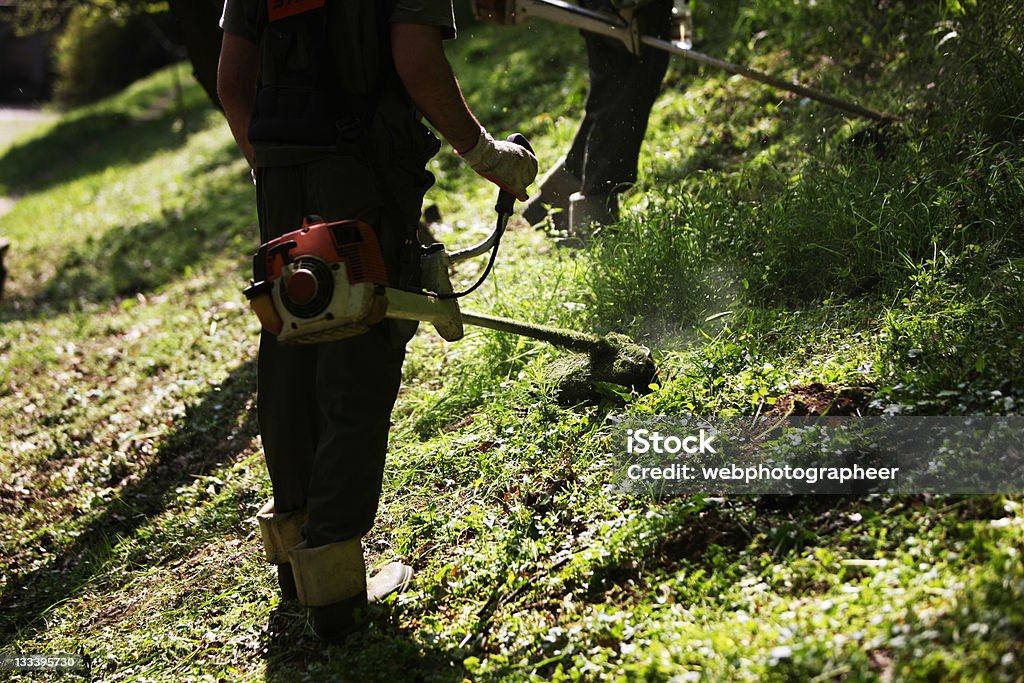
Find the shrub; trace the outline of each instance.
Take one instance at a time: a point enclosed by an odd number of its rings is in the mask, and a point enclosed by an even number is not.
[[[117,91],[137,79],[170,62],[173,57],[161,33],[170,21],[166,17],[154,16],[117,17],[93,7],[83,5],[73,8],[55,46],[56,81],[54,91],[55,100],[61,107],[69,107],[94,101]]]

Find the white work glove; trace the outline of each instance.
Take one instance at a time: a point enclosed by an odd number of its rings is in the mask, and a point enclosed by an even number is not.
[[[528,197],[526,189],[534,180],[538,171],[538,163],[535,155],[523,147],[509,141],[496,141],[482,128],[475,146],[468,150],[457,154],[480,175],[512,194],[521,201],[525,201]]]

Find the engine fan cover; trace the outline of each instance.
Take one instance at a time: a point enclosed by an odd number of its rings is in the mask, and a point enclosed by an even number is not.
[[[307,255],[286,266],[282,275],[284,285],[282,293],[282,302],[287,311],[296,317],[306,319],[314,318],[325,312],[330,306],[335,289],[334,277],[329,265],[319,258]]]

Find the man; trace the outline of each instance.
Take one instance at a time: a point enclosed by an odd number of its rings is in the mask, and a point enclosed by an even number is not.
[[[551,217],[556,229],[585,237],[592,224],[606,224],[618,219],[618,195],[636,181],[639,152],[646,132],[649,113],[659,93],[669,60],[669,53],[646,46],[642,47],[639,55],[632,54],[620,40],[582,31],[587,54],[590,84],[584,117],[568,152],[542,179],[539,192],[522,207],[522,214],[531,225],[539,224],[554,210]],[[673,0],[581,0],[580,5],[589,9],[613,13],[616,6],[637,6],[641,33],[668,39],[672,31]]]
[[[451,0],[226,0],[222,21],[224,32],[217,87],[232,133],[254,171],[261,236],[264,242],[298,228],[304,216],[315,214],[327,220],[360,219],[375,227],[390,281],[403,287],[416,285],[418,249],[414,236],[424,194],[434,181],[424,166],[441,144],[418,119],[422,113],[476,171],[524,200],[537,171],[536,159],[520,146],[492,140],[467,107],[443,50],[442,41],[456,34]],[[314,631],[325,640],[339,640],[357,627],[361,606],[407,585],[412,569],[396,561],[368,581],[360,540],[373,526],[381,488],[391,411],[398,392],[406,344],[416,325],[386,320],[360,336],[313,345],[287,346],[265,331],[262,335],[258,363],[258,417],[274,498],[258,515],[269,562],[277,564],[281,592],[308,607]]]

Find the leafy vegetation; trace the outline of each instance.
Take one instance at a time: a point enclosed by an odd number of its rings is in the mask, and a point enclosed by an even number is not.
[[[89,103],[116,92],[137,79],[172,61],[174,48],[166,36],[170,23],[166,13],[153,15],[137,14],[91,4],[81,4],[71,8],[54,46],[55,73],[54,99],[62,108]]]
[[[0,156],[0,189],[21,197],[0,227],[13,244],[0,322],[0,521],[3,571],[0,652],[88,653],[96,680],[652,680],[1020,680],[1024,615],[1024,513],[1021,496],[689,497],[655,501],[609,494],[608,444],[614,415],[753,414],[793,405],[795,397],[849,392],[861,413],[1020,415],[1024,399],[1022,79],[1019,3],[696,2],[700,48],[902,115],[900,122],[881,128],[740,79],[675,61],[651,120],[638,186],[625,197],[626,215],[583,252],[557,251],[542,232],[512,226],[491,279],[473,298],[472,308],[568,327],[626,332],[654,348],[661,373],[645,397],[610,391],[599,404],[564,408],[554,401],[545,366],[562,353],[534,341],[477,330],[449,345],[424,328],[410,346],[378,524],[367,541],[370,564],[402,556],[418,571],[413,590],[372,609],[373,628],[344,647],[324,648],[311,636],[300,607],[279,601],[270,569],[262,563],[254,514],[270,494],[254,418],[256,323],[239,295],[257,239],[251,185],[225,125],[196,85],[186,87],[184,126],[170,70],[45,126]],[[471,103],[494,134],[523,130],[548,166],[568,146],[587,86],[580,40],[570,29],[536,22],[512,29],[465,24],[450,54]],[[492,226],[493,190],[444,152],[431,165],[439,183],[430,195],[451,227],[436,230],[449,245],[468,243]]]

